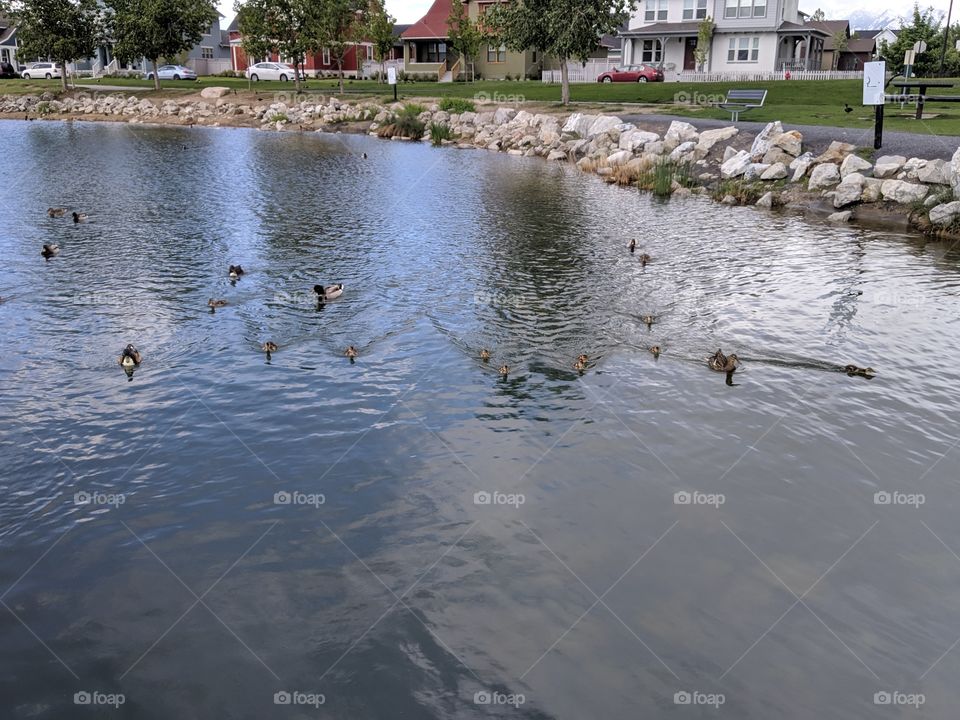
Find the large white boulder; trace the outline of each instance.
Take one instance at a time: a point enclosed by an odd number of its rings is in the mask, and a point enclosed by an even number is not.
[[[643,149],[646,144],[658,141],[660,138],[658,134],[651,132],[636,129],[625,132],[620,136],[618,145],[621,150],[628,150],[632,152],[636,152]]]
[[[855,173],[864,174],[872,169],[872,164],[868,161],[854,154],[849,154],[843,161],[840,167],[840,174],[842,178]]]
[[[495,111],[494,118],[494,124],[499,125],[503,125],[513,120],[517,113],[516,109],[501,107]]]
[[[815,190],[832,186],[838,184],[841,179],[839,171],[837,166],[831,163],[825,163],[816,166],[811,173],[808,185],[809,190]]]
[[[875,178],[866,177],[863,181],[863,188],[860,200],[863,203],[873,203],[878,202],[881,198],[881,191],[883,180]]]
[[[788,167],[794,173],[790,182],[797,182],[803,178],[810,167],[813,163],[814,157],[811,152],[806,152],[801,155],[791,162]]]
[[[730,179],[744,174],[744,173],[752,163],[750,152],[744,151],[740,151],[722,164],[720,170],[722,179]]]
[[[573,113],[567,120],[562,129],[563,133],[574,133],[583,138],[589,137],[589,131],[594,122],[598,119],[596,115],[588,115],[581,113]]]
[[[834,190],[833,201],[834,208],[840,208],[853,203],[859,202],[862,196],[865,178],[862,174],[856,173],[849,173]]]
[[[771,147],[779,148],[792,157],[797,157],[801,154],[802,148],[802,134],[796,130],[792,130],[780,134],[772,138],[770,142]]]
[[[758,161],[767,153],[771,146],[773,138],[783,134],[783,129],[780,121],[774,121],[766,125],[755,138],[750,151],[751,156]]]
[[[789,172],[786,166],[782,162],[778,162],[771,165],[761,174],[760,179],[766,181],[778,180],[788,177]]]
[[[225,96],[233,92],[231,88],[216,86],[205,87],[201,92],[201,97],[209,99],[217,99]]]
[[[597,117],[588,129],[586,137],[593,137],[609,131],[617,129],[623,122],[619,117],[602,115]]]
[[[930,188],[924,185],[911,183],[904,181],[891,179],[884,181],[881,187],[881,192],[884,199],[903,204],[910,204],[924,199],[929,192]]]
[[[960,201],[953,201],[945,204],[938,205],[930,209],[929,214],[929,218],[932,224],[941,226],[950,224],[955,221],[960,214]]]
[[[882,156],[875,161],[874,168],[874,176],[877,178],[886,178],[891,177],[898,173],[906,162],[906,157],[895,155],[893,156]]]
[[[755,163],[753,162],[748,165],[743,174],[743,180],[750,182],[760,179],[763,173],[771,167],[770,165],[763,163]]]
[[[685,142],[692,141],[696,141],[698,137],[698,133],[695,127],[691,123],[680,121],[672,121],[664,137],[665,142],[669,145],[676,147]]]
[[[924,167],[920,168],[917,172],[917,180],[923,183],[932,184],[941,184],[945,185],[950,184],[950,167],[948,163],[941,159],[929,160]]]
[[[607,163],[612,167],[623,165],[633,159],[633,154],[627,150],[620,150],[608,156]]]
[[[690,155],[695,151],[697,144],[692,141],[686,141],[677,146],[669,155],[669,159],[673,161],[682,161],[689,158]]]
[[[739,133],[738,127],[732,127],[718,128],[704,131],[700,133],[697,145],[697,150],[705,156],[717,143],[731,139]]]

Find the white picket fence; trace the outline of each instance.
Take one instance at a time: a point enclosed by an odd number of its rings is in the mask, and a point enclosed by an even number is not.
[[[617,62],[606,59],[590,59],[585,65],[580,63],[567,63],[570,83],[591,83],[596,82],[599,75],[618,66]],[[546,70],[542,72],[542,81],[547,84],[557,84],[561,82],[561,70]]]
[[[787,79],[787,71],[791,80],[821,80],[862,79],[863,71],[788,70],[746,72],[736,71],[704,72],[688,71],[667,74],[668,81],[699,83],[714,82],[763,82]],[[579,66],[568,66],[570,83],[595,83],[598,76],[615,66],[604,61],[604,63],[590,64],[586,68]],[[561,73],[558,69],[542,72],[542,81],[546,84],[561,83]]]

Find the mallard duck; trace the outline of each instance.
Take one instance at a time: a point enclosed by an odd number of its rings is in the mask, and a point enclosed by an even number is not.
[[[733,354],[725,356],[719,348],[716,353],[707,360],[710,369],[720,372],[726,372],[731,373],[736,370],[739,364],[737,355]]]
[[[367,160],[368,158],[368,156],[366,152],[361,153],[361,157],[363,160]]]
[[[262,351],[263,351],[269,355],[270,353],[275,352],[279,349],[278,345],[272,341],[268,341],[263,343],[261,347]]]
[[[643,253],[638,258],[642,266],[644,266],[650,262],[652,258],[649,254]]]
[[[848,363],[843,369],[847,374],[853,376],[872,377],[877,373],[870,367],[863,368]]]
[[[220,308],[225,306],[228,304],[226,300],[218,299],[214,299],[210,298],[208,301],[208,306],[212,309]]]
[[[491,355],[490,351],[486,349],[482,349],[480,352],[480,358],[483,362],[487,362],[491,359]]]
[[[349,345],[345,352],[345,356],[352,360],[358,357],[359,353],[357,349],[353,345]]]
[[[72,212],[73,223],[79,223],[88,220],[88,215],[85,213]]]
[[[636,240],[631,238],[628,248],[631,253],[635,252],[636,246]]]
[[[498,371],[500,375],[505,377],[509,375],[510,369],[508,365],[507,364],[503,364],[499,369]]]
[[[243,268],[239,265],[230,265],[228,270],[228,274],[231,279],[237,279],[244,274]]]
[[[142,360],[140,352],[135,347],[133,344],[128,344],[123,350],[121,355],[118,359],[118,363],[122,366],[128,368],[139,366]]]
[[[47,211],[48,216],[52,218],[56,218],[63,217],[66,213],[66,208],[54,208],[50,207]]]
[[[320,284],[314,286],[314,291],[317,296],[319,301],[330,300],[337,298],[342,295],[344,286],[341,284],[337,284],[328,286],[318,285]]]
[[[49,258],[59,253],[60,249],[58,245],[54,244],[43,244],[41,251],[41,255],[45,258]]]
[[[649,348],[649,352],[656,358],[657,357],[661,354],[661,350],[660,346],[656,345]]]
[[[654,324],[655,320],[655,316],[648,314],[641,317],[641,321],[646,324],[648,328]]]

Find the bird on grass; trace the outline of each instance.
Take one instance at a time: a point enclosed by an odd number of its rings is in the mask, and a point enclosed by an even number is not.
[[[41,254],[44,258],[48,259],[58,254],[60,249],[58,245],[54,244],[44,244],[41,250]]]
[[[132,368],[140,365],[142,361],[142,358],[140,353],[133,344],[128,344],[123,350],[121,355],[118,359],[118,363],[125,368]]]
[[[844,112],[848,114],[852,112],[854,108],[850,107],[847,103],[844,103]]]

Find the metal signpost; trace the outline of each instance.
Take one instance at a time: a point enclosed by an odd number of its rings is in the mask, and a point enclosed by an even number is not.
[[[885,95],[885,61],[864,63],[863,90],[862,102],[864,106],[875,105],[875,136],[874,145],[875,149],[880,149],[882,144],[882,137]]]

